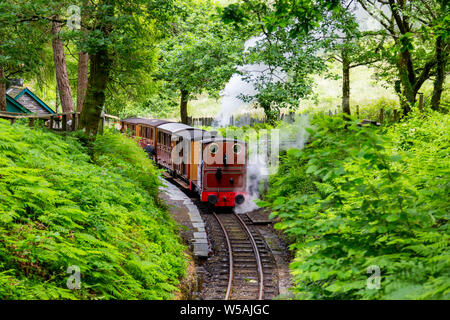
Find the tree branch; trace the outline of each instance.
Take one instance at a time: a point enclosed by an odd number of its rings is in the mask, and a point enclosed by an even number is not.
[[[424,68],[418,78],[414,85],[414,93],[417,93],[420,89],[423,84],[430,76],[431,69],[434,67],[437,62],[435,58],[433,58],[433,59],[425,64]]]

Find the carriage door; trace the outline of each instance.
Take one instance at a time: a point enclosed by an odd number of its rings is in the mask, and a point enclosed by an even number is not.
[[[178,167],[179,167],[180,174],[184,176],[186,172],[185,169],[184,164],[185,166],[185,161],[184,157],[185,153],[184,146],[184,140],[182,137],[179,141],[182,147],[179,153],[179,156],[181,161]]]

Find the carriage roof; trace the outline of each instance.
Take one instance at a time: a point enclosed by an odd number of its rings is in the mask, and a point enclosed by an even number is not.
[[[174,132],[173,135],[172,140],[176,140],[181,137],[182,138],[186,140],[193,140],[195,141],[202,140],[213,137],[215,135],[212,133],[201,129],[195,128],[185,128]]]
[[[166,120],[155,119],[135,118],[130,118],[122,120],[122,122],[134,124],[140,124],[147,125],[155,127],[157,127],[164,124],[171,123],[173,122]]]
[[[178,131],[180,131],[186,129],[193,128],[189,126],[184,124],[178,123],[165,123],[167,124],[163,124],[158,127],[159,130],[163,130],[172,134]]]

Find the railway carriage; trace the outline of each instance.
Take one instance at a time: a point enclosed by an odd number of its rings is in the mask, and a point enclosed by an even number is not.
[[[176,145],[176,141],[173,141],[172,138],[177,131],[180,131],[191,127],[184,124],[176,123],[168,123],[157,126],[158,137],[158,145],[156,149],[157,153],[157,162],[163,166],[167,169],[172,173],[177,173],[177,167],[175,167],[172,155],[172,152]]]
[[[191,190],[198,185],[198,167],[200,162],[201,146],[201,141],[206,138],[210,138],[211,134],[210,132],[200,129],[190,127],[175,132],[172,136],[172,140],[175,144],[175,149],[173,153],[178,156],[179,162],[176,166],[176,171],[180,174],[182,179],[188,183]]]
[[[150,143],[156,150],[156,161],[158,165],[166,169],[169,174],[186,182],[189,188],[198,193],[202,202],[208,202],[212,205],[223,207],[232,207],[243,204],[247,198],[246,185],[247,169],[247,143],[233,139],[228,139],[218,136],[214,133],[195,128],[182,124],[156,119],[130,118],[121,121],[121,132],[131,131],[132,136],[140,137],[139,144],[143,147]]]
[[[134,118],[131,118],[120,121],[122,133],[126,132],[130,133],[134,137],[140,137],[139,143],[141,147],[145,147],[149,144],[156,149],[158,142],[156,138],[158,134],[157,129],[160,125],[166,124],[172,122],[165,120],[154,119]]]

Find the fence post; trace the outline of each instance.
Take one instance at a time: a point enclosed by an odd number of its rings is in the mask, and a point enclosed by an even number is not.
[[[53,114],[51,117],[50,115],[49,128],[51,130],[52,130],[54,125],[54,119]]]
[[[419,109],[422,114],[424,111],[424,95],[423,93],[419,93]]]
[[[80,113],[76,113],[75,116],[75,121],[76,125],[75,126],[75,130],[78,130],[79,127]]]
[[[394,122],[398,122],[399,118],[398,114],[399,116],[399,114],[397,109],[394,109]]]
[[[380,109],[379,122],[381,124],[383,124],[384,118],[384,109],[382,108]]]
[[[72,116],[72,122],[71,131],[75,131],[76,129],[76,125],[77,113],[73,113]]]
[[[100,119],[99,126],[99,134],[102,135],[103,135],[104,131],[104,126],[105,118],[103,115]],[[136,135],[138,134],[137,130],[138,131],[136,127],[135,129],[136,133],[132,135]]]
[[[67,116],[68,115],[64,114],[62,116],[62,129],[63,131],[67,131]]]

